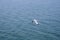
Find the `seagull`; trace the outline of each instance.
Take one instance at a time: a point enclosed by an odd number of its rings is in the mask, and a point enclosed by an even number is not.
[[[32,23],[39,24],[37,20],[35,19],[33,19]]]

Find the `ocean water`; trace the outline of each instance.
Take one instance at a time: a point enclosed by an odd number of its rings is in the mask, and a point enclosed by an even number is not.
[[[0,0],[0,40],[60,40],[60,0]],[[34,19],[37,19],[39,23],[39,25],[36,25],[32,23],[33,18]]]

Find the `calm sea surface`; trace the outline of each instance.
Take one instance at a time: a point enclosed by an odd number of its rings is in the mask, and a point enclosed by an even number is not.
[[[60,0],[0,0],[0,40],[60,40]],[[34,19],[37,19],[39,23],[39,25],[36,25],[32,23],[33,18]]]

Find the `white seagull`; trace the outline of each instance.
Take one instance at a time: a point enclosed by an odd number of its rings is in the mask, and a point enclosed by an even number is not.
[[[39,24],[37,20],[35,18],[32,22],[36,24]]]

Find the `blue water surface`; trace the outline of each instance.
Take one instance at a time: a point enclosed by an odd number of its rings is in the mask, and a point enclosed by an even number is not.
[[[60,0],[0,0],[0,40],[60,40]],[[33,19],[37,19],[39,23],[39,25],[36,25],[31,22]]]

